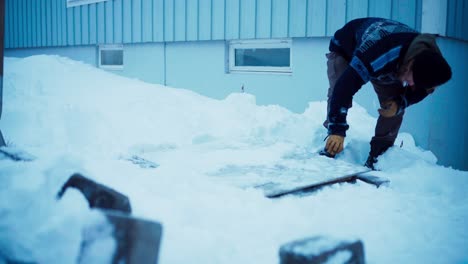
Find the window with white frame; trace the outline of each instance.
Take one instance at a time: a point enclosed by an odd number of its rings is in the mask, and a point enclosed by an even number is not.
[[[100,45],[99,48],[99,56],[98,60],[100,69],[101,68],[110,69],[123,69],[123,45]]]
[[[71,7],[83,5],[95,3],[100,2],[107,1],[109,0],[67,0],[67,7]]]
[[[229,72],[266,72],[291,73],[291,40],[287,39],[280,39],[276,40],[257,40],[231,41],[229,44]]]

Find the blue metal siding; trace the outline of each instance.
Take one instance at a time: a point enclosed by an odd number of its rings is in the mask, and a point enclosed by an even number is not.
[[[67,8],[65,0],[6,0],[6,48],[41,47],[72,45],[84,45],[106,43],[129,43],[216,40],[330,36],[346,22],[355,18],[370,16],[376,16],[396,19],[420,30],[421,25],[421,12],[422,0],[252,0],[114,0]],[[466,39],[468,27],[467,2],[463,0],[448,0],[447,32],[449,36]]]
[[[468,42],[468,1],[464,0],[448,0],[447,28],[447,36],[464,40]]]

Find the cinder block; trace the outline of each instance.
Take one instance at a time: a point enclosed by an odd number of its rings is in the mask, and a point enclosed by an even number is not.
[[[363,264],[365,263],[364,249],[363,244],[360,240],[349,241],[345,241],[327,237],[319,236],[299,240],[288,243],[280,247],[280,264],[313,264],[330,263]]]
[[[76,173],[71,176],[63,186],[57,195],[57,198],[60,199],[64,194],[68,187],[72,187],[77,189],[84,195],[88,202],[90,208],[96,208],[103,209],[116,210],[121,212],[131,214],[131,207],[130,202],[127,196],[111,188],[101,184],[97,183],[90,179],[78,173]]]
[[[157,264],[158,260],[160,246],[162,233],[162,226],[160,223],[137,218],[111,210],[101,210],[105,215],[108,221],[108,228],[101,223],[89,228],[84,234],[78,263],[98,263],[105,260],[111,263],[142,264],[150,263]],[[115,249],[110,256],[103,256],[98,253],[101,248],[109,239],[113,239],[115,245]]]

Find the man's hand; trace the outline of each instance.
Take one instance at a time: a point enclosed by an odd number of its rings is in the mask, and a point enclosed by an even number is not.
[[[344,137],[339,135],[329,135],[329,136],[327,139],[326,145],[325,147],[326,151],[332,155],[335,155],[343,151],[344,141]]]
[[[396,115],[398,111],[398,105],[395,101],[391,100],[385,102],[383,102],[380,109],[378,109],[379,114],[384,117],[387,118],[388,118],[392,117]]]

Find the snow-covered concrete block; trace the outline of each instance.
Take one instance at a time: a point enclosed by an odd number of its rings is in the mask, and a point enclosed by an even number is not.
[[[57,196],[60,199],[64,194],[68,187],[72,187],[77,189],[84,195],[88,202],[90,208],[96,208],[103,209],[116,210],[121,212],[131,214],[131,207],[130,202],[127,196],[107,186],[97,183],[90,179],[78,173],[72,175],[62,187]]]
[[[80,256],[77,263],[122,263],[131,264],[150,263],[154,264],[158,262],[159,251],[160,247],[162,232],[162,225],[157,222],[145,220],[137,218],[111,210],[102,210],[107,219],[107,223],[99,223],[84,230]]]
[[[281,246],[280,251],[280,263],[283,264],[333,264],[337,263],[342,264],[342,263],[351,264],[361,264],[365,263],[364,250],[363,244],[360,240],[346,241],[320,236],[293,241]]]

